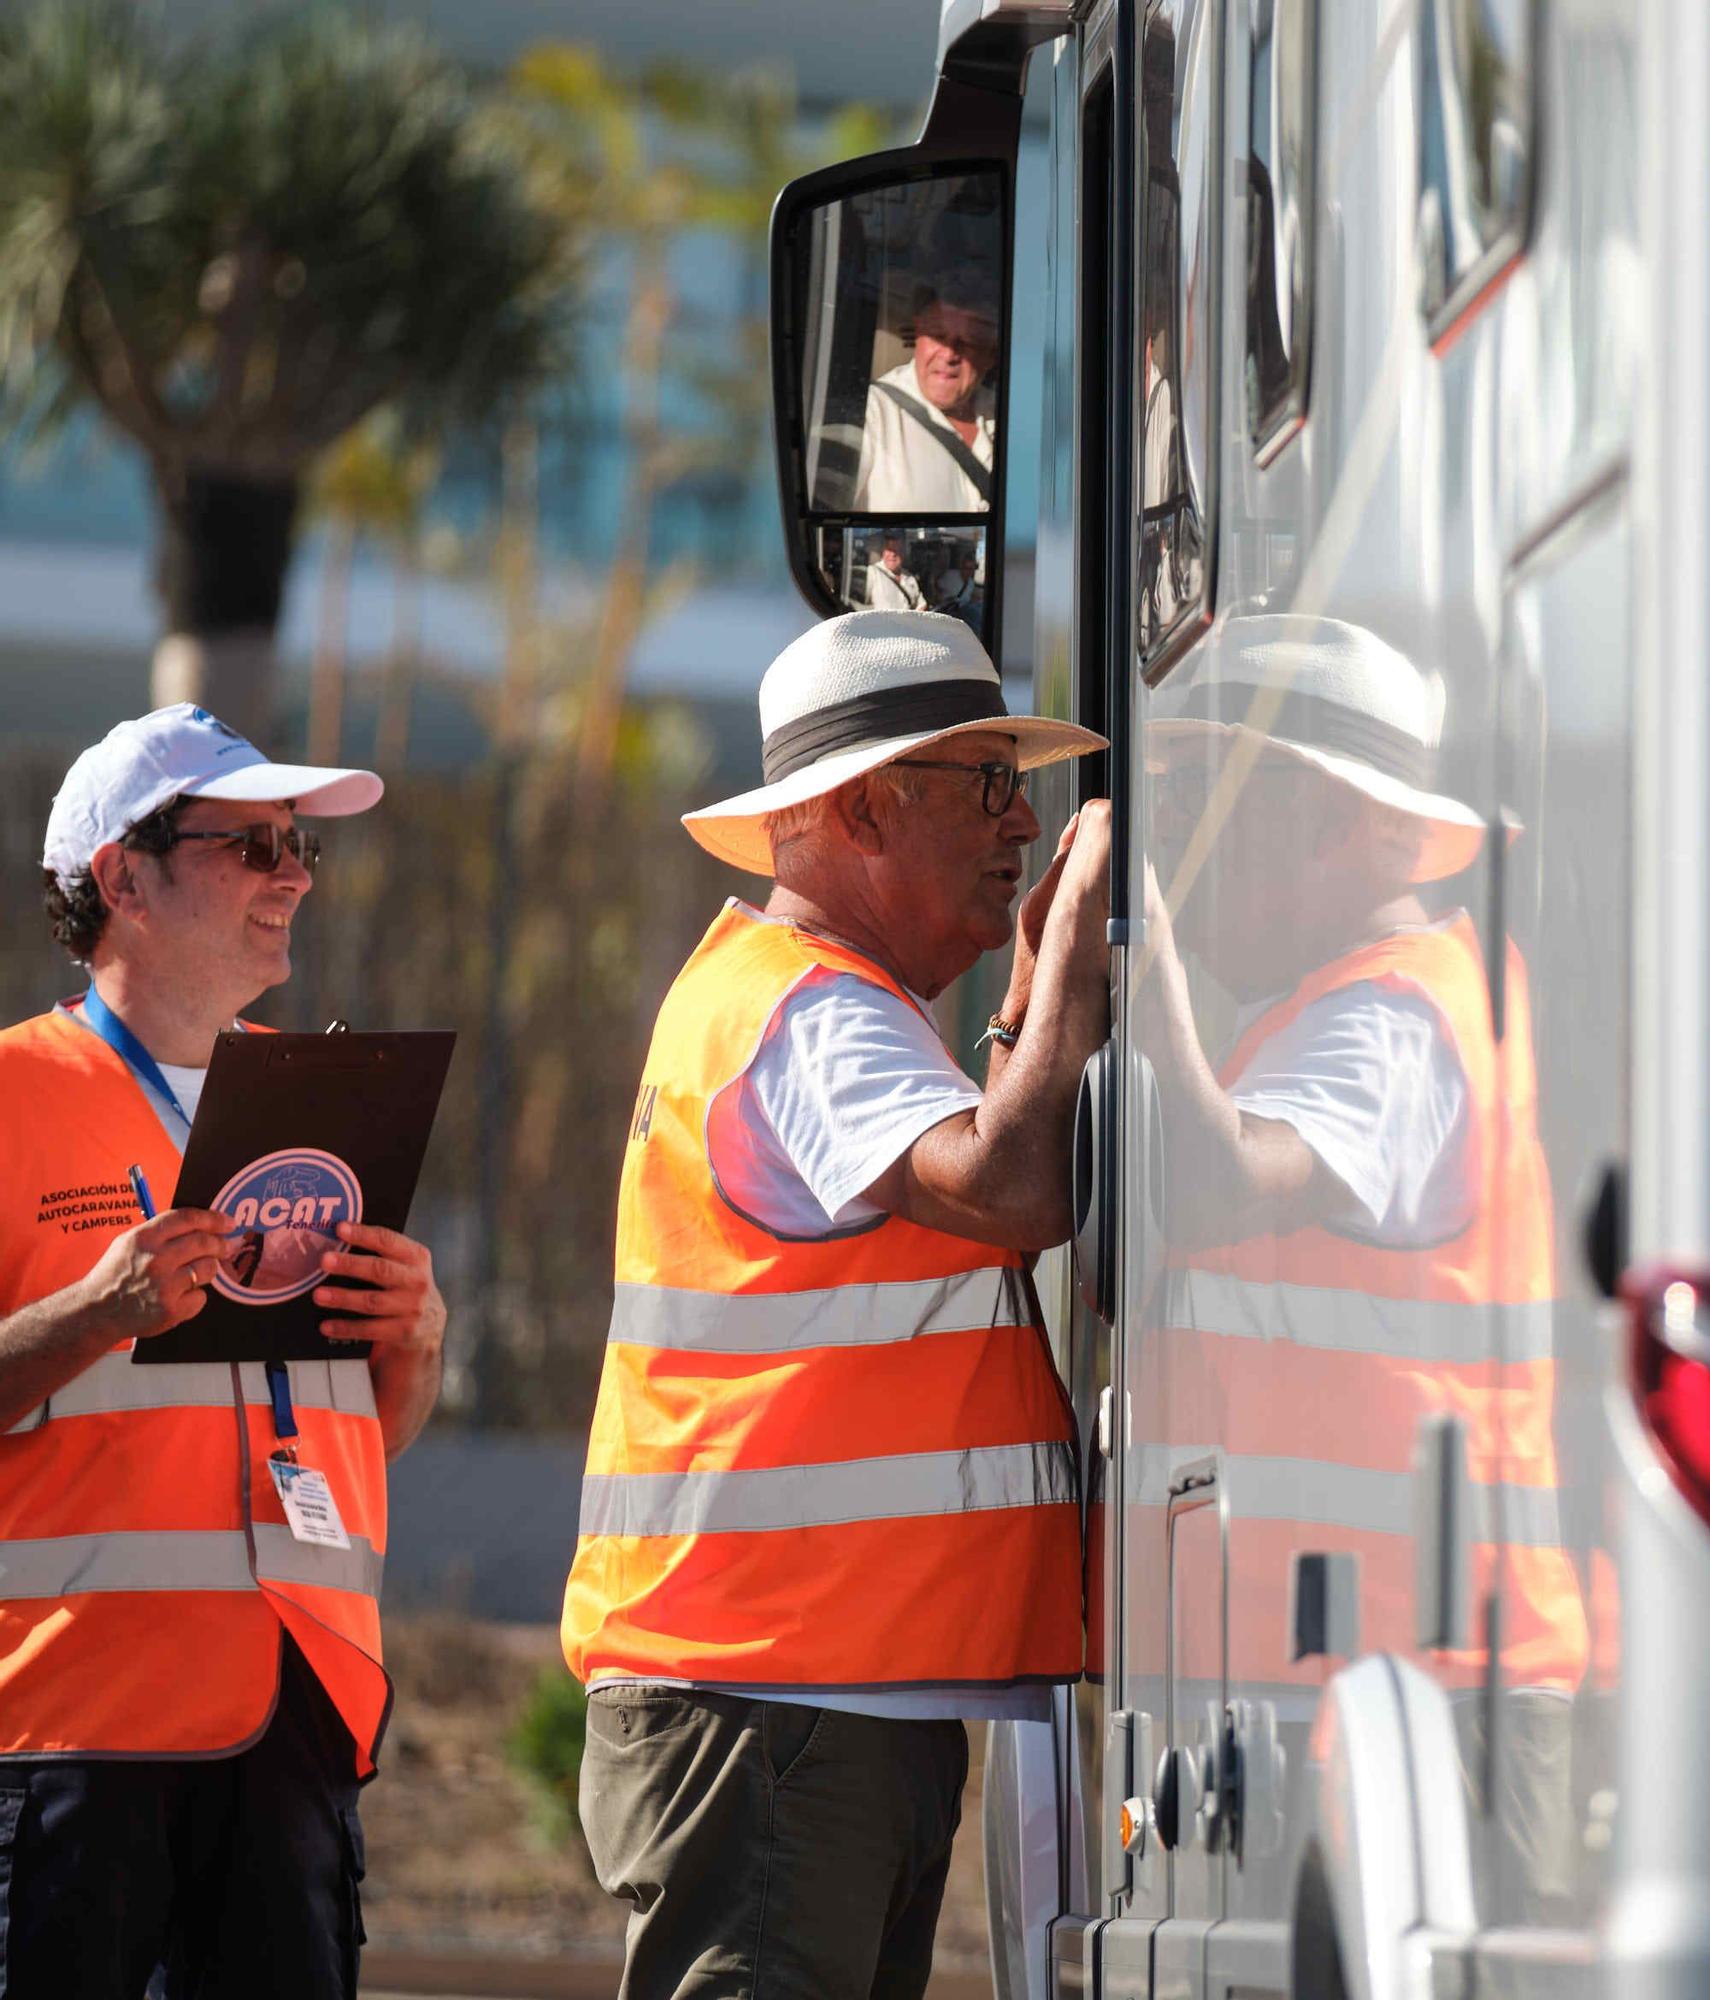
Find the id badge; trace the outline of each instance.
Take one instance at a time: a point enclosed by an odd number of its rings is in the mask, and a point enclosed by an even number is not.
[[[351,1544],[325,1473],[307,1465],[278,1458],[268,1458],[268,1466],[293,1537],[300,1542],[348,1550]]]

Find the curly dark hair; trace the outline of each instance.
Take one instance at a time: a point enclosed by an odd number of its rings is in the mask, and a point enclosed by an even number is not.
[[[43,900],[54,937],[77,963],[89,962],[107,921],[108,911],[92,875],[85,870],[64,887],[51,870],[43,870]],[[165,857],[175,843],[179,820],[187,800],[179,796],[136,823],[123,837],[123,846]]]

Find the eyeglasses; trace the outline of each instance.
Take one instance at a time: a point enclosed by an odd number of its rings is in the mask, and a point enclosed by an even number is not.
[[[971,764],[947,761],[898,758],[894,763],[908,767],[956,772],[969,776],[978,775],[983,779],[982,808],[989,817],[1000,818],[1007,812],[1015,799],[1026,795],[1030,774],[1008,763],[996,760]]]
[[[187,841],[210,841],[238,847],[241,861],[245,867],[260,873],[271,873],[277,871],[284,853],[290,853],[311,876],[315,873],[320,855],[320,841],[317,835],[295,826],[283,830],[268,821],[243,828],[199,831],[173,830],[172,845]]]

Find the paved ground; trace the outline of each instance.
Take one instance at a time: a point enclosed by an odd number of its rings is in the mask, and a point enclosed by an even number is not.
[[[616,1988],[618,1967],[610,1961],[578,1962],[571,1960],[535,1963],[498,1959],[470,1960],[369,1951],[364,1953],[362,1988],[364,2000],[522,2000],[611,2000]],[[944,1974],[934,1978],[926,2000],[991,2000],[990,1979],[964,1974]]]

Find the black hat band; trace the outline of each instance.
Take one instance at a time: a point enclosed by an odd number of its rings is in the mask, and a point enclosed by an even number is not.
[[[1334,701],[1299,693],[1285,693],[1273,707],[1265,692],[1245,683],[1218,682],[1191,689],[1178,716],[1159,720],[1182,719],[1258,728],[1249,715],[1258,707],[1268,718],[1259,734],[1354,760],[1416,789],[1430,790],[1436,761],[1432,749],[1398,727]]]
[[[983,679],[958,679],[880,690],[822,708],[779,727],[764,739],[762,755],[765,781],[772,784],[841,750],[875,743],[897,736],[930,733],[971,722],[1001,719],[1008,715],[999,684]]]

